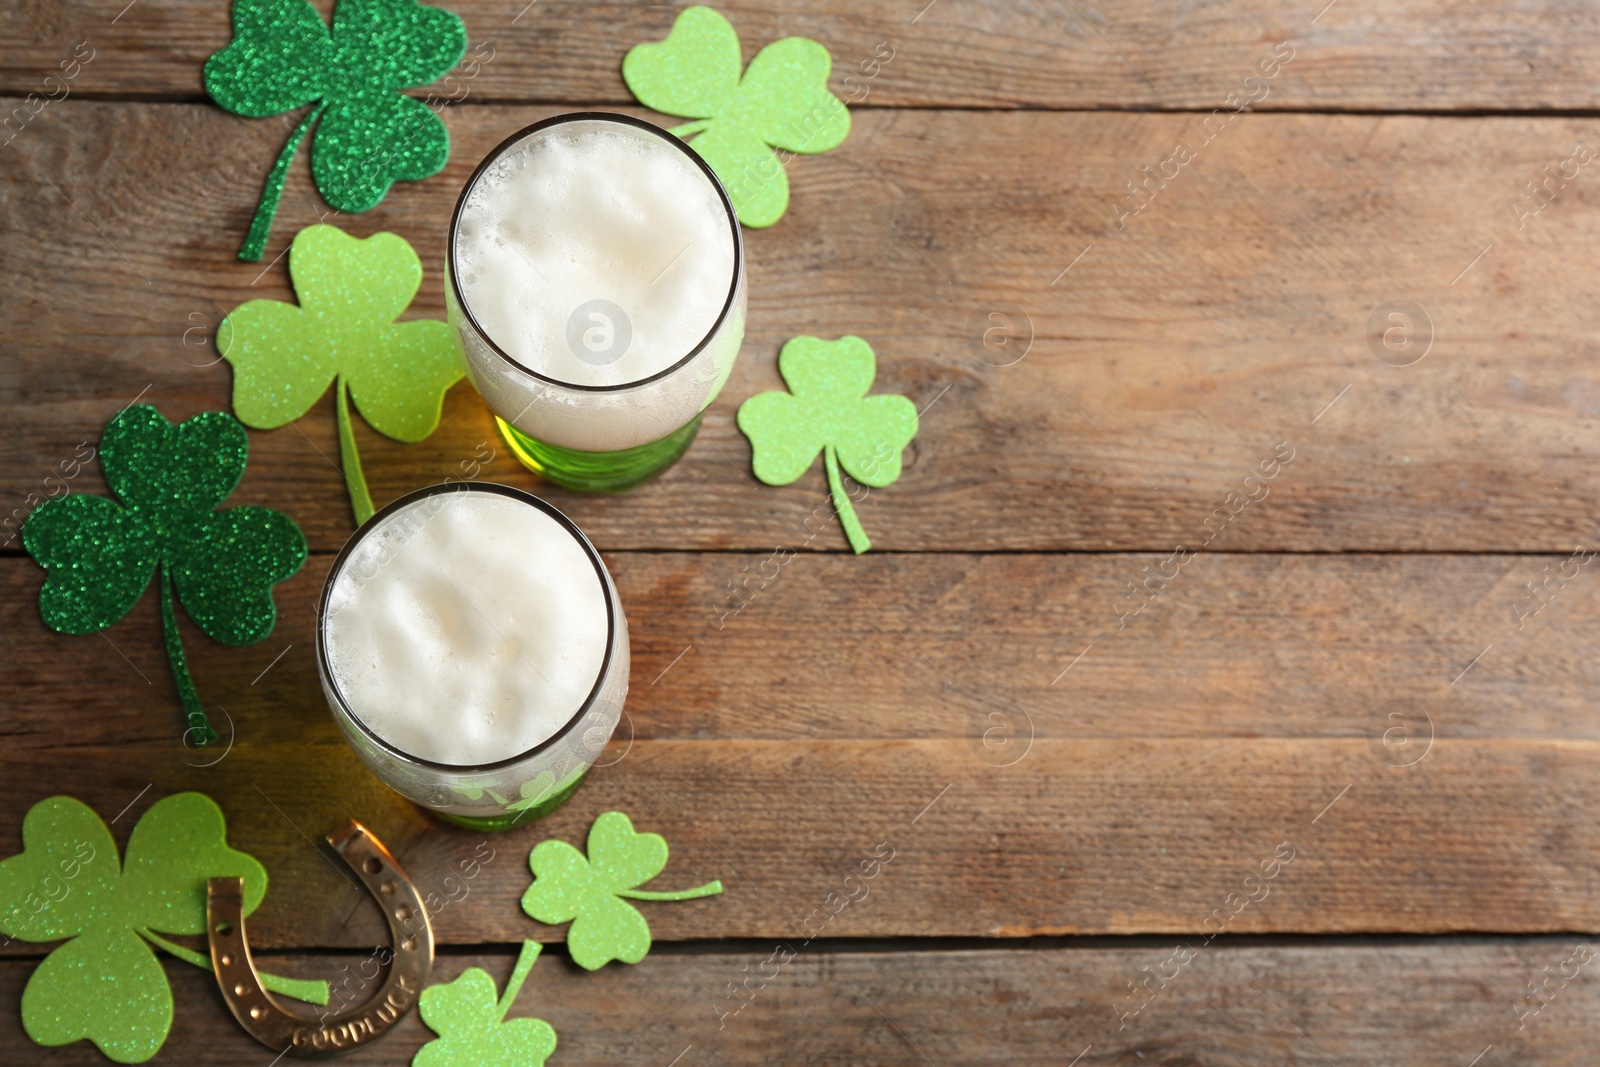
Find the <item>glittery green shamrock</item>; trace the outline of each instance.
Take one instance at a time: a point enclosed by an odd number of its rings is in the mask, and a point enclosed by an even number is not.
[[[203,746],[217,739],[187,669],[174,609],[174,588],[191,618],[212,638],[234,647],[256,643],[271,633],[277,616],[270,587],[298,572],[308,552],[302,532],[289,517],[272,509],[250,506],[217,509],[238,484],[246,464],[249,438],[239,421],[225,412],[204,412],[174,427],[151,405],[129,406],[110,421],[103,435],[99,453],[105,478],[117,500],[77,492],[46,502],[31,514],[23,529],[23,545],[48,574],[38,599],[44,622],[57,632],[80,635],[102,631],[127,615],[158,572],[161,610],[168,657],[194,742]]]
[[[897,481],[901,471],[901,453],[918,431],[916,407],[907,398],[893,394],[865,396],[875,377],[875,354],[862,338],[848,335],[834,342],[805,336],[789,340],[780,352],[779,369],[791,392],[766,392],[747,399],[738,410],[737,425],[752,443],[754,474],[768,485],[787,485],[801,477],[822,451],[834,506],[855,553],[866,552],[871,546],[840,479],[840,466],[859,483],[878,489]]]
[[[659,875],[668,861],[668,843],[658,834],[636,832],[626,814],[614,811],[601,814],[590,829],[586,856],[565,842],[553,840],[540,843],[529,855],[535,882],[522,897],[522,909],[538,922],[549,924],[571,922],[566,941],[573,961],[592,971],[615,959],[634,964],[643,959],[652,944],[649,927],[641,912],[620,898],[650,901],[679,901],[722,893],[721,881],[713,881],[692,889],[670,892],[648,891],[635,888]]]
[[[276,429],[305,414],[334,383],[343,470],[358,525],[374,511],[361,467],[349,413],[350,394],[368,423],[392,439],[413,443],[430,435],[439,422],[444,393],[464,374],[447,322],[433,320],[395,321],[415,296],[422,279],[421,261],[406,240],[388,232],[359,240],[328,224],[302,229],[291,246],[289,268],[300,306],[266,299],[246,302],[228,315],[217,330],[217,348],[235,369],[233,408],[244,424],[259,429]]]
[[[247,117],[266,117],[316,103],[293,131],[270,174],[239,258],[252,262],[261,258],[291,161],[308,129],[320,119],[311,150],[313,176],[324,199],[338,211],[361,212],[377,206],[395,180],[422,180],[440,171],[449,156],[449,137],[445,125],[426,105],[398,92],[434,81],[455,67],[466,49],[466,27],[454,13],[408,0],[337,0],[331,30],[308,0],[234,0],[234,42],[211,56],[204,67],[205,89],[222,108]]]
[[[116,1063],[141,1063],[153,1057],[167,1038],[173,1015],[172,991],[151,944],[208,971],[210,958],[166,940],[154,931],[180,935],[204,935],[207,880],[212,877],[241,877],[245,885],[244,910],[247,915],[259,905],[267,889],[267,873],[254,858],[226,846],[224,814],[211,799],[195,792],[161,798],[142,816],[129,837],[125,861],[119,865],[116,843],[97,813],[75,798],[58,796],[35,803],[23,821],[23,852],[0,862],[0,932],[34,944],[71,939],[53,950],[32,973],[20,999],[23,1028],[36,1044],[55,1047],[87,1038]],[[328,1001],[327,983],[262,976],[266,989],[323,1006]]]
[[[449,984],[432,985],[421,993],[418,1010],[425,1024],[440,1036],[422,1047],[412,1060],[412,1067],[542,1067],[557,1045],[556,1031],[543,1020],[532,1018],[504,1019],[542,949],[538,942],[525,941],[504,993],[497,1001],[494,980],[482,969],[470,968]]]
[[[724,16],[709,7],[693,6],[682,11],[665,41],[637,45],[626,54],[621,72],[630,90],[644,105],[669,115],[700,120],[672,130],[683,139],[696,134],[691,144],[722,180],[741,222],[756,229],[774,224],[786,211],[790,191],[783,164],[771,149],[814,155],[836,147],[847,136],[851,123],[846,106],[826,88],[832,62],[826,47],[808,38],[790,37],[769,44],[758,53],[741,76],[741,47],[737,34]]]

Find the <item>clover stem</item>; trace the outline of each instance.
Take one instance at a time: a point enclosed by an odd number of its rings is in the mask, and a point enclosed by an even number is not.
[[[336,380],[336,405],[342,469],[358,527],[364,524],[375,512],[361,465],[349,411],[348,388],[345,378],[341,374]]]
[[[306,132],[328,105],[324,101],[310,111],[292,132],[266,180],[261,199],[244,243],[239,253],[239,259],[250,262],[258,262],[262,257],[279,201],[286,183],[289,166]]]
[[[680,901],[716,895],[723,892],[721,880],[714,880],[695,888],[677,891],[666,891],[626,890],[617,892],[616,896],[645,901]]]
[[[216,743],[217,736],[204,710],[187,667],[183,646],[175,615],[173,589],[168,565],[164,561],[160,567],[160,596],[162,621],[169,662],[187,720],[188,726],[183,736],[187,739],[192,734],[197,747]]]
[[[328,983],[324,981],[293,979],[258,972],[263,989],[319,1006],[326,1006],[330,995]],[[169,941],[146,929],[138,929],[138,934],[178,959],[208,971],[212,970],[211,961],[204,955]]]
[[[531,969],[542,950],[542,944],[529,940],[524,940],[518,960],[497,1005],[497,1020],[503,1020],[519,992]]]
[[[686,138],[691,135],[702,131],[710,125],[712,119],[704,119],[670,129],[668,132],[682,139]]]
[[[843,486],[834,446],[828,444],[823,451],[832,500],[842,526],[855,553],[860,554],[870,550],[871,542],[861,525],[847,493]]]

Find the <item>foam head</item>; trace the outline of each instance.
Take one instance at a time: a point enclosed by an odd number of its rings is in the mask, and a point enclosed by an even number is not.
[[[576,120],[530,132],[486,166],[462,203],[455,233],[455,269],[463,303],[483,331],[517,364],[557,381],[584,386],[621,386],[654,375],[687,357],[711,332],[733,292],[737,263],[734,225],[714,180],[670,136],[614,121]]]
[[[610,631],[607,589],[594,560],[566,526],[534,504],[489,491],[436,492],[378,520],[345,559],[334,579],[322,625],[327,668],[346,706],[373,734],[412,757],[455,766],[480,766],[516,757],[559,733],[587,700],[603,670]]]

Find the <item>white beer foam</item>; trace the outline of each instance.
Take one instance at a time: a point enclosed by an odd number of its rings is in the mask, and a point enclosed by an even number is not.
[[[709,333],[728,299],[734,276],[734,238],[724,205],[704,173],[679,148],[646,131],[615,123],[579,123],[535,133],[508,151],[480,176],[462,210],[456,240],[458,278],[464,303],[485,332],[517,363],[559,381],[581,385],[620,386],[656,374],[687,356]],[[605,301],[623,310],[625,324],[608,311],[579,310],[594,301]],[[575,312],[588,359],[574,351],[570,328]],[[625,350],[609,362],[618,331],[632,333]]]
[[[588,696],[600,674],[609,630],[605,591],[592,561],[566,528],[536,506],[496,494],[464,490],[424,498],[386,518],[347,558],[334,584],[324,625],[329,669],[348,706],[367,727],[392,746],[415,757],[452,765],[483,765],[516,756],[559,733]]]

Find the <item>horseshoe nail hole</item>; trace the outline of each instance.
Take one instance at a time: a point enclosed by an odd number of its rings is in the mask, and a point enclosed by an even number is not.
[[[382,884],[380,888],[383,894],[392,896],[397,891],[397,883],[390,881]]]
[[[402,948],[407,951],[415,951],[418,946],[418,940],[414,937],[408,937],[402,944]]]
[[[215,924],[214,929],[217,934],[221,936],[227,936],[231,934],[233,928],[231,924],[225,921],[221,921]]]
[[[406,904],[402,903],[395,909],[394,914],[396,919],[403,922],[410,919],[413,914],[412,909]]]
[[[249,1016],[254,1020],[260,1020],[265,1014],[265,1010],[260,1006],[254,1006],[249,1009]]]
[[[247,986],[241,983],[234,985],[233,990],[235,996],[242,997],[247,994]]]
[[[381,872],[383,866],[381,860],[375,857],[367,859],[363,865],[364,869],[368,874],[375,875]]]
[[[219,961],[223,967],[230,967],[233,963],[233,957],[229,954],[224,954],[220,956]]]

